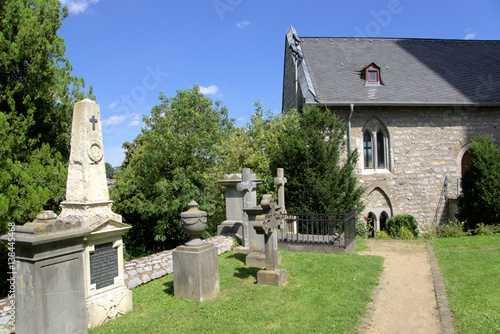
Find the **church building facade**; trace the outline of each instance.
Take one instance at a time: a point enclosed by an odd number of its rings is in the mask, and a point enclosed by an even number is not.
[[[284,63],[283,92],[283,112],[293,109],[300,109],[309,104],[316,104],[335,113],[348,124],[348,149],[357,149],[360,157],[356,166],[359,182],[366,188],[364,216],[371,218],[376,229],[383,229],[386,220],[394,214],[412,214],[423,228],[430,223],[440,224],[454,218],[457,211],[456,200],[460,192],[460,180],[463,169],[469,161],[468,144],[475,135],[486,135],[492,137],[496,144],[500,144],[500,41],[379,38],[300,37],[291,26],[286,32]]]

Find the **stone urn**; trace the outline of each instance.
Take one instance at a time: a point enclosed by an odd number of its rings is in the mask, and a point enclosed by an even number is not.
[[[185,245],[192,246],[204,245],[204,242],[200,239],[201,233],[205,230],[207,221],[207,212],[198,210],[198,204],[194,200],[189,203],[189,209],[185,212],[181,212],[181,219],[183,224],[183,228],[185,232],[189,235],[190,239]]]

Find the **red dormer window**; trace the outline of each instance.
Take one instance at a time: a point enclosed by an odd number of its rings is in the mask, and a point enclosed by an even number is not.
[[[372,64],[370,66],[366,68],[366,83],[369,84],[380,84],[380,70],[376,65]]]

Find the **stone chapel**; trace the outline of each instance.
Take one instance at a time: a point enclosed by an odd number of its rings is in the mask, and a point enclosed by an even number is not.
[[[454,218],[457,212],[456,200],[460,192],[460,180],[463,168],[469,163],[468,144],[473,137],[480,134],[492,137],[496,144],[500,144],[500,40],[452,40],[430,39],[309,37],[300,37],[291,25],[286,32],[284,64],[282,110],[300,109],[309,104],[315,104],[335,112],[348,125],[346,151],[357,149],[360,157],[356,169],[359,181],[366,187],[364,216],[371,218],[376,229],[383,229],[387,218],[399,214],[412,214],[422,227],[431,223],[442,223]]]

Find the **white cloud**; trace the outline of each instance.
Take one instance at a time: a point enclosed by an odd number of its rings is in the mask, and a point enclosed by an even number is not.
[[[244,21],[240,22],[236,24],[238,28],[242,29],[243,28],[250,24],[250,21]]]
[[[215,95],[219,90],[219,89],[216,85],[212,85],[208,87],[200,86],[200,92],[205,95]]]
[[[471,33],[466,34],[465,38],[466,40],[473,39],[475,38],[477,33],[475,32]]]
[[[100,0],[61,0],[61,5],[67,7],[70,13],[75,14],[79,14],[85,12],[90,4],[94,4],[98,2]]]
[[[128,117],[127,115],[114,115],[107,119],[102,121],[102,124],[103,126],[112,125],[122,124]]]
[[[243,117],[239,117],[238,120],[239,121],[243,122],[244,120],[245,122],[245,118]]]
[[[109,104],[108,109],[114,109],[118,104],[118,102],[113,102]]]
[[[129,124],[127,125],[132,126],[136,126],[140,124],[140,115],[136,113],[129,113],[131,114],[121,115],[116,115],[112,116],[107,119],[102,121],[102,125],[104,126],[115,125],[119,125],[124,123],[128,120],[130,119],[131,120]]]

